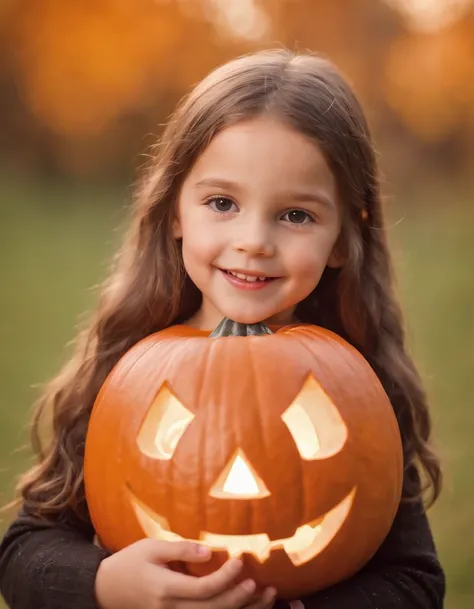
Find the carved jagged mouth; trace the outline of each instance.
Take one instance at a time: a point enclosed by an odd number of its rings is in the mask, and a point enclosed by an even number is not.
[[[298,528],[292,537],[276,540],[270,540],[267,534],[243,535],[228,535],[216,534],[204,531],[200,533],[199,540],[192,540],[208,545],[214,550],[226,550],[230,556],[238,557],[245,553],[253,554],[257,560],[262,563],[268,559],[271,552],[278,549],[284,549],[292,563],[297,567],[311,560],[323,550],[335,536],[342,526],[350,511],[355,494],[355,487],[342,501],[324,515]],[[183,537],[171,531],[166,519],[153,511],[130,491],[132,505],[138,520],[146,536],[154,539],[168,541],[183,541]]]

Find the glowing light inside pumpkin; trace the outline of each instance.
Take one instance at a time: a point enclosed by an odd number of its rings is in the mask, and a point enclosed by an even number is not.
[[[308,562],[321,552],[330,543],[342,526],[349,514],[356,492],[354,488],[341,502],[323,516],[298,528],[292,537],[271,541],[266,533],[251,535],[224,535],[201,531],[198,540],[191,540],[209,545],[213,550],[227,550],[230,556],[238,557],[246,553],[252,554],[260,563],[267,561],[271,552],[277,550],[284,550],[293,564],[299,566]],[[181,536],[171,531],[166,519],[153,511],[130,491],[132,505],[140,525],[146,536],[154,539],[168,541],[179,541],[184,540]]]
[[[348,430],[337,408],[316,380],[310,375],[307,379],[302,389],[288,409],[282,415],[282,419],[290,432],[302,458],[306,460],[325,459],[339,452],[347,440]]]
[[[230,471],[223,486],[223,491],[229,493],[237,495],[258,495],[259,491],[258,485],[249,468],[245,463],[244,459],[239,455],[237,455],[233,463]]]
[[[238,450],[227,466],[226,466],[211,490],[210,495],[215,497],[222,498],[244,499],[265,497],[270,494],[262,479],[258,475],[242,451]]]
[[[164,431],[161,428],[156,435],[155,442],[157,449],[163,457],[169,459],[174,452],[178,442],[184,432],[190,421],[191,420],[179,420],[171,425],[168,430]]]
[[[302,405],[296,402],[282,415],[282,419],[290,430],[302,458],[309,460],[313,458],[320,449],[320,444],[319,439],[313,424],[309,416]]]
[[[171,459],[179,441],[195,415],[181,404],[165,384],[160,390],[151,407],[142,426],[137,439],[141,452],[152,458],[167,460]]]

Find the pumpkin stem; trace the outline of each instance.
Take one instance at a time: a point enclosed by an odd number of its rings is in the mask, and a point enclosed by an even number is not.
[[[210,335],[210,338],[224,337],[229,336],[240,336],[259,335],[272,334],[272,332],[265,323],[262,322],[253,324],[245,324],[233,321],[228,318],[224,318]]]

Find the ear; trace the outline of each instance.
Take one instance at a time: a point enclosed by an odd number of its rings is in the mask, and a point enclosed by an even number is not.
[[[328,259],[327,266],[331,268],[338,268],[342,267],[345,263],[347,259],[347,254],[341,238],[339,238],[336,243]]]

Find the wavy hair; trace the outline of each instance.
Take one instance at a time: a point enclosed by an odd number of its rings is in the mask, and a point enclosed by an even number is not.
[[[131,225],[113,270],[102,291],[96,313],[85,331],[79,336],[74,357],[46,389],[37,406],[31,433],[38,463],[20,479],[18,490],[28,512],[47,518],[60,517],[64,510],[87,522],[88,516],[83,483],[83,461],[86,430],[94,400],[108,373],[123,354],[140,339],[171,324],[185,321],[199,309],[201,296],[184,269],[179,243],[173,238],[171,229],[181,185],[192,165],[217,132],[240,121],[261,115],[272,115],[318,143],[336,178],[343,205],[341,242],[347,258],[341,270],[327,269],[313,293],[296,307],[298,319],[332,329],[358,348],[373,366],[392,401],[402,434],[406,469],[416,463],[425,479],[424,489],[417,483],[404,489],[405,498],[417,497],[422,490],[431,489],[431,502],[437,498],[441,484],[440,464],[430,445],[430,418],[424,389],[406,348],[401,312],[395,296],[392,268],[383,216],[377,166],[371,138],[364,114],[350,86],[330,61],[315,55],[297,55],[285,50],[257,52],[232,61],[214,70],[182,101],[166,127],[136,196]],[[46,449],[40,439],[40,422],[44,413],[52,415],[52,435]]]

